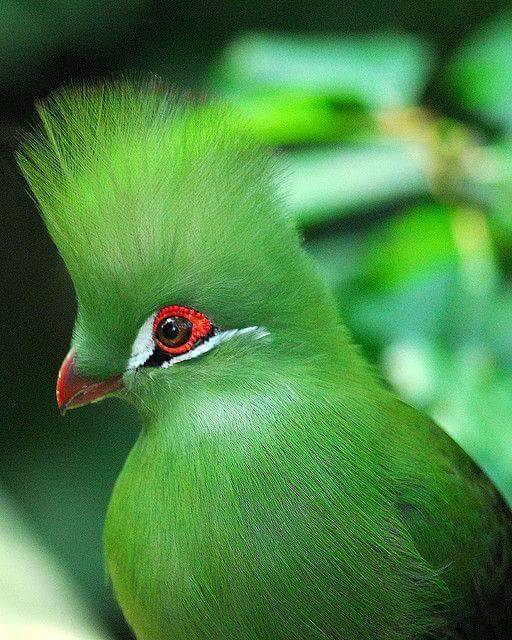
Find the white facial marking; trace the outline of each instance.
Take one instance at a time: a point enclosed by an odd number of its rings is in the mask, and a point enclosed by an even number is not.
[[[206,341],[200,344],[186,353],[174,357],[160,366],[163,368],[167,368],[181,362],[195,358],[213,349],[221,343],[231,339],[237,335],[252,334],[254,339],[259,339],[269,335],[269,332],[260,327],[254,326],[241,329],[234,329],[218,333],[214,335]]]
[[[152,335],[153,333],[153,325],[156,315],[156,311],[145,322],[140,329],[132,347],[131,357],[128,362],[128,369],[135,369],[144,364],[152,354],[155,348],[155,346]]]
[[[204,354],[211,350],[223,342],[232,339],[234,336],[252,334],[254,340],[263,338],[269,335],[268,331],[262,327],[254,326],[238,329],[233,329],[217,333],[184,354],[169,357],[170,359],[162,364],[160,368],[167,368],[177,363],[192,359]],[[155,350],[155,344],[153,338],[153,328],[154,320],[156,316],[156,311],[145,322],[140,329],[133,344],[131,355],[128,362],[127,369],[132,370],[136,369],[141,366],[151,357]]]

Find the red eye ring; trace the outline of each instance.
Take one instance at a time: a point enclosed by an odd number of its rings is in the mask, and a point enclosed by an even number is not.
[[[158,347],[166,353],[173,355],[178,355],[183,354],[191,350],[197,342],[208,336],[213,330],[213,325],[205,315],[193,309],[187,307],[175,305],[171,305],[162,308],[156,315],[153,324],[153,338]],[[176,339],[174,346],[172,340],[164,342],[162,338],[162,327],[169,321],[175,321],[179,326],[181,333],[176,335]],[[182,328],[186,326],[186,331]]]

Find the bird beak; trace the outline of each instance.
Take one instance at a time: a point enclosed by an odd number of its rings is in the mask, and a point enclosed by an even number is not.
[[[101,400],[110,393],[123,388],[122,375],[117,375],[105,380],[94,380],[86,378],[80,375],[77,369],[75,358],[76,353],[75,349],[71,349],[63,362],[59,371],[56,389],[57,404],[62,414],[65,414],[66,410]]]

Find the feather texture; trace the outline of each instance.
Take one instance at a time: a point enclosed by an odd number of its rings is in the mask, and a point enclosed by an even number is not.
[[[254,340],[248,332],[237,332],[204,355],[168,368],[126,371],[126,398],[139,408],[145,424],[115,487],[105,527],[106,562],[122,609],[139,640],[413,640],[432,638],[507,638],[511,632],[511,515],[491,483],[438,427],[387,392],[349,339],[330,296],[300,246],[296,232],[284,218],[271,160],[244,135],[236,117],[216,104],[185,104],[150,87],[123,84],[65,91],[40,107],[41,126],[20,152],[20,162],[75,285],[79,309],[74,341],[81,372],[100,376],[124,372],[140,327],[158,308],[170,304],[188,305],[205,313],[224,331],[256,326],[267,328],[269,340]]]
[[[20,150],[19,161],[41,209],[49,231],[66,264],[76,290],[79,308],[76,339],[84,373],[106,375],[121,368],[127,362],[134,334],[164,298],[182,301],[210,312],[219,325],[230,328],[255,325],[266,326],[269,315],[274,316],[274,299],[280,299],[282,323],[298,315],[296,291],[304,295],[304,309],[321,303],[321,295],[300,281],[305,268],[295,233],[284,217],[276,192],[271,160],[255,146],[237,119],[222,105],[201,103],[189,104],[153,85],[116,84],[111,86],[78,87],[60,92],[38,108],[40,125]],[[293,288],[290,293],[290,274],[294,274]]]

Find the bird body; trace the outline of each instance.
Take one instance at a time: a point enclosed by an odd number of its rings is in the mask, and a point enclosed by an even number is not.
[[[296,232],[283,213],[272,161],[249,138],[235,116],[213,104],[186,105],[150,86],[117,85],[64,91],[40,109],[42,127],[26,142],[19,159],[76,288],[78,315],[70,353],[61,370],[58,386],[58,405],[70,408],[114,393],[135,404],[144,425],[115,486],[105,525],[106,563],[118,601],[138,640],[419,640],[423,638],[509,638],[512,631],[512,517],[490,481],[440,428],[387,391],[349,338],[330,295],[301,248]]]
[[[164,414],[141,435],[115,488],[108,514],[105,535],[110,575],[126,616],[139,638],[234,638],[287,640],[293,638],[419,638],[446,625],[445,619],[480,630],[467,637],[484,638],[493,597],[506,613],[508,593],[499,601],[510,574],[510,518],[491,485],[437,427],[397,402],[390,404],[388,417],[377,404],[373,415],[350,402],[350,389],[334,389],[326,407],[326,385],[312,386],[303,396],[297,371],[291,379],[284,376],[274,405],[220,394],[211,407],[215,384],[194,402],[174,396],[172,415]],[[344,454],[354,441],[364,448],[361,461]],[[395,434],[385,446],[381,441],[382,433]],[[247,374],[249,395],[262,393],[252,386]],[[495,637],[502,637],[499,618]],[[480,603],[481,590],[490,597]],[[150,488],[158,485],[158,496]]]

